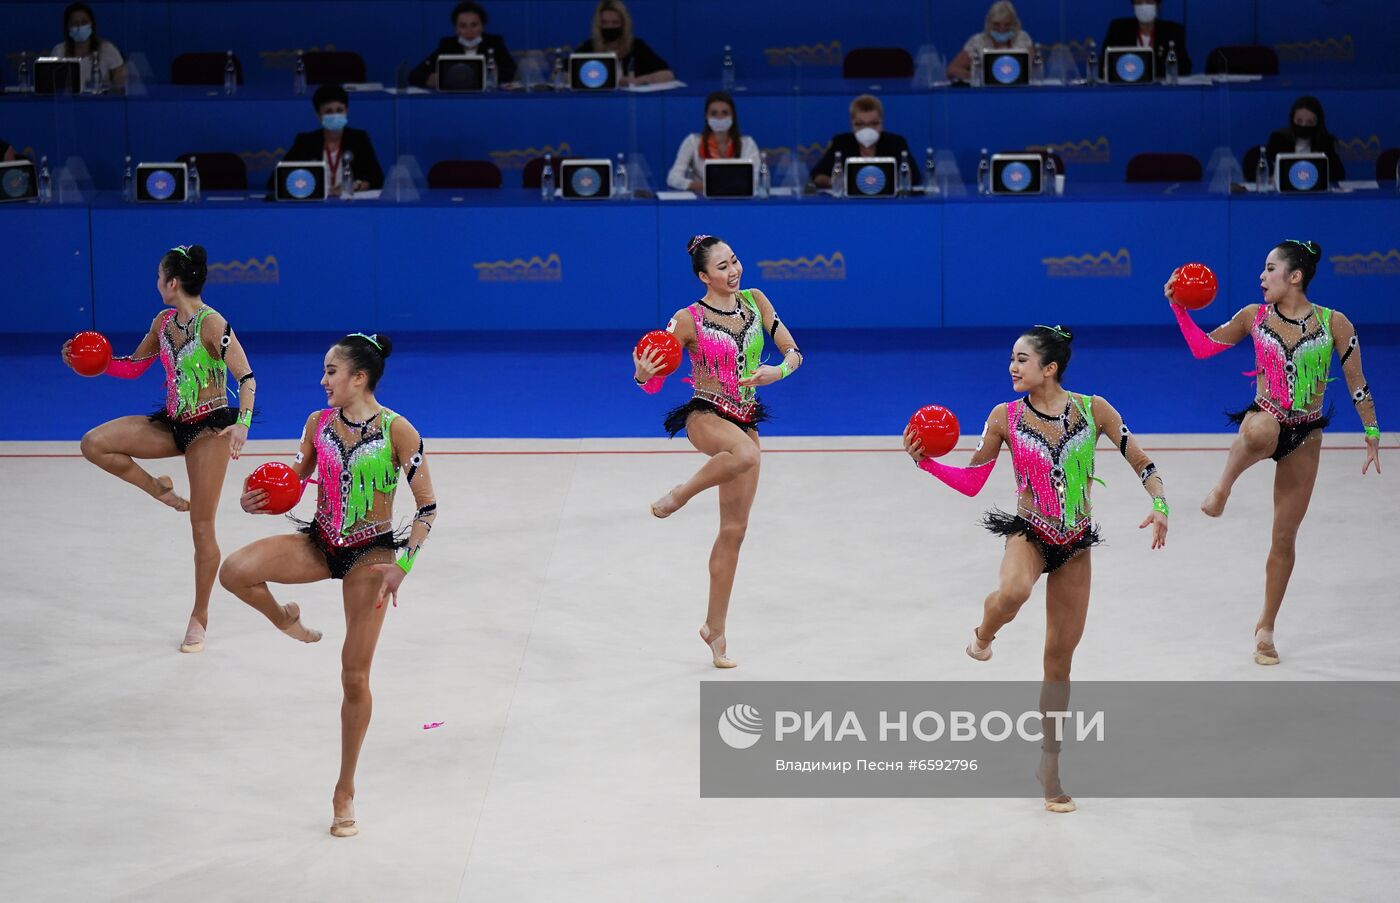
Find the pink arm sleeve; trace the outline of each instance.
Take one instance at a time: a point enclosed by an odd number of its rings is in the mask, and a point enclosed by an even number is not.
[[[661,389],[666,377],[661,376],[657,376],[638,386],[644,391],[649,394],[655,394]]]
[[[1231,346],[1217,341],[1204,332],[1192,319],[1184,307],[1172,302],[1171,307],[1175,315],[1183,335],[1193,356],[1198,359],[1204,359],[1227,350]]]
[[[992,459],[980,465],[965,467],[958,467],[943,464],[932,458],[924,458],[917,465],[920,469],[926,471],[957,491],[969,497],[977,496],[985,485],[995,466],[997,458]]]
[[[158,355],[154,355],[137,361],[131,358],[112,358],[104,372],[108,375],[118,378],[129,379],[135,379],[144,374],[158,358]]]

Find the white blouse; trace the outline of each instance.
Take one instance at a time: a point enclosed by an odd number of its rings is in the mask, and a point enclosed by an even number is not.
[[[110,85],[113,70],[124,66],[124,58],[114,44],[104,38],[98,50],[99,64],[105,80]],[[80,55],[80,75],[84,90],[91,82],[91,54]],[[66,43],[58,43],[51,52],[53,56],[63,57],[66,53]]]
[[[680,146],[674,163],[667,177],[667,184],[671,189],[680,191],[689,189],[691,182],[703,182],[704,158],[700,157],[701,134],[693,133],[686,137]],[[745,134],[741,140],[740,155],[737,159],[749,160],[756,165],[760,162],[760,151],[754,139]]]

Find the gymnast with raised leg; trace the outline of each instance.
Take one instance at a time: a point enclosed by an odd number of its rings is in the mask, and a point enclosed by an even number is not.
[[[235,552],[225,561],[219,576],[224,587],[264,615],[276,628],[307,644],[321,640],[321,632],[304,626],[298,604],[277,602],[267,584],[304,584],[329,579],[341,579],[346,628],[341,660],[343,692],[341,766],[333,797],[332,835],[343,837],[358,834],[353,804],[356,766],[371,717],[370,667],[390,598],[397,605],[397,595],[435,521],[436,505],[420,435],[406,419],[378,403],[374,393],[392,348],[388,336],[356,334],[341,339],[325,354],[322,384],[329,406],[308,416],[292,470],[305,482],[314,468],[318,483],[316,516],[297,533],[263,538]],[[392,505],[401,469],[418,506],[406,538],[392,527]],[[266,492],[256,489],[245,492],[240,501],[245,512],[262,513],[268,503]]]
[[[980,492],[994,468],[1003,442],[1009,445],[1018,495],[1015,515],[993,509],[983,518],[986,529],[1006,538],[998,586],[985,600],[983,617],[965,651],[973,660],[988,661],[992,656],[991,644],[1003,627],[1015,618],[1042,573],[1046,574],[1047,629],[1043,661],[1045,689],[1041,711],[1063,710],[1067,703],[1072,657],[1084,630],[1090,595],[1091,569],[1090,548],[1101,541],[1097,528],[1091,521],[1090,490],[1095,477],[1095,446],[1100,435],[1109,435],[1150,496],[1152,509],[1139,528],[1152,527],[1152,549],[1165,546],[1169,514],[1161,475],[1124,424],[1122,417],[1103,397],[1068,392],[1061,384],[1071,357],[1072,334],[1062,327],[1035,326],[1018,338],[1012,349],[1009,367],[1013,390],[1025,396],[993,407],[968,467],[949,466],[927,457],[915,432],[906,429],[903,446],[919,467],[969,497]],[[1044,788],[1046,809],[1056,812],[1075,811],[1075,802],[1059,787],[1058,742],[1047,737],[1038,776]]]
[[[769,416],[756,391],[790,375],[803,361],[792,335],[762,291],[740,289],[743,267],[731,247],[716,236],[697,235],[687,244],[693,271],[706,289],[705,296],[675,314],[667,328],[691,356],[694,397],[666,414],[665,429],[672,438],[683,429],[692,445],[710,459],[688,480],[651,505],[653,516],[667,518],[699,493],[714,486],[719,488],[720,528],[709,559],[710,584],[706,620],[698,633],[711,652],[714,667],[731,669],[736,663],[727,656],[726,619],[740,550],[759,480],[760,450],[757,426]],[[649,350],[639,356],[634,350],[635,382],[647,393],[657,393],[663,384],[661,353]],[[766,331],[783,356],[778,367],[761,363]]]
[[[1228,416],[1240,426],[1219,480],[1200,507],[1211,518],[1222,515],[1235,482],[1246,469],[1268,457],[1275,461],[1273,538],[1266,564],[1264,605],[1254,633],[1254,661],[1261,665],[1277,665],[1280,660],[1274,641],[1275,624],[1295,562],[1297,533],[1310,502],[1319,465],[1322,433],[1332,414],[1321,409],[1334,349],[1340,358],[1345,378],[1365,433],[1366,452],[1361,471],[1364,476],[1374,462],[1378,475],[1380,434],[1374,403],[1363,373],[1358,339],[1353,324],[1339,311],[1313,304],[1306,295],[1321,257],[1319,245],[1310,241],[1286,240],[1270,250],[1259,278],[1264,302],[1245,306],[1230,321],[1207,334],[1193,322],[1185,308],[1173,300],[1175,273],[1163,289],[1192,353],[1197,359],[1211,357],[1252,336],[1255,352],[1256,395],[1249,407]]]
[[[150,416],[129,415],[104,423],[85,433],[80,450],[88,460],[179,512],[189,512],[194,548],[194,606],[179,651],[194,654],[205,649],[209,599],[221,559],[214,522],[229,459],[238,458],[251,425],[256,384],[245,352],[227,321],[204,302],[201,295],[207,276],[207,254],[201,245],[175,247],[164,254],[158,266],[157,290],[168,309],[154,317],[148,332],[131,356],[112,358],[105,373],[130,380],[143,375],[158,358],[165,369],[165,404]],[[133,460],[184,456],[191,493],[188,501],[177,494],[171,476],[153,476]],[[236,412],[228,407],[228,374],[237,380],[239,407]],[[70,340],[60,352],[69,366]]]

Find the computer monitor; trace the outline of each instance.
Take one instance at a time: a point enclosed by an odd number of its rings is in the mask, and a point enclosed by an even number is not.
[[[851,198],[888,198],[895,197],[897,164],[894,157],[861,157],[855,156],[845,162],[845,195]]]
[[[982,52],[983,84],[990,87],[1011,86],[1022,86],[1030,84],[1030,51],[1026,49],[993,49]]]
[[[1279,192],[1324,193],[1328,191],[1330,180],[1330,168],[1327,156],[1322,153],[1282,153],[1277,156],[1274,175],[1275,187]]]
[[[991,161],[991,193],[995,195],[1038,195],[1044,191],[1042,173],[1044,164],[1041,155],[1033,153],[992,154]]]
[[[274,180],[275,190],[275,199],[279,201],[317,201],[324,200],[328,197],[329,177],[327,164],[322,161],[284,161],[277,164]]]
[[[756,180],[756,166],[751,160],[705,160],[703,176],[703,193],[706,198],[751,198],[755,196]]]
[[[37,199],[38,195],[37,177],[34,164],[31,160],[17,160],[9,162],[0,162],[0,203],[29,201]]]
[[[574,53],[569,58],[570,85],[573,90],[589,91],[615,89],[618,84],[618,59],[615,53]]]
[[[141,163],[137,165],[135,173],[136,189],[135,197],[138,202],[157,203],[182,203],[187,199],[188,169],[187,163]]]
[[[566,199],[591,200],[605,200],[611,198],[612,188],[612,161],[605,159],[568,159],[560,163],[560,183],[562,197]]]
[[[1104,57],[1107,83],[1115,85],[1141,85],[1152,84],[1155,80],[1155,52],[1149,47],[1106,47]]]
[[[34,62],[34,90],[36,94],[80,93],[82,89],[81,72],[81,59],[69,57],[39,57]]]
[[[476,54],[440,55],[436,61],[437,91],[464,93],[484,91],[485,58]]]

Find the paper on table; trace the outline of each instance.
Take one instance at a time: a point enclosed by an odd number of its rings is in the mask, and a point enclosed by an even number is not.
[[[367,82],[365,83],[346,83],[341,86],[346,92],[385,91],[385,84],[378,82]]]
[[[1353,190],[1380,189],[1378,180],[1342,180],[1337,183],[1342,189]]]
[[[678,80],[671,80],[671,81],[647,84],[627,86],[623,86],[621,90],[637,93],[646,93],[670,90],[686,87],[686,83]]]
[[[1232,83],[1239,82],[1249,82],[1262,80],[1263,76],[1255,74],[1216,74],[1211,76],[1212,80],[1219,82],[1228,82]]]
[[[697,193],[687,190],[676,191],[670,190],[659,190],[655,192],[656,199],[664,201],[677,200],[686,200],[697,199]]]
[[[354,199],[365,199],[369,200],[378,199],[381,195],[382,189],[372,189],[374,190],[355,191],[353,195]]]
[[[253,200],[258,200],[263,197],[260,195],[204,195],[203,200],[207,202],[223,202]]]
[[[1178,85],[1199,86],[1204,86],[1212,84],[1214,78],[1210,75],[1204,74],[1198,74],[1178,77]]]
[[[409,86],[403,89],[395,88],[385,88],[385,93],[396,94],[412,95],[423,94],[428,94],[432,93],[429,89],[413,86]]]

